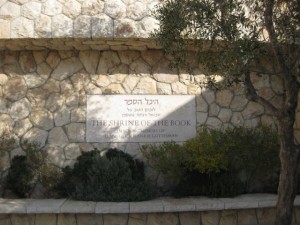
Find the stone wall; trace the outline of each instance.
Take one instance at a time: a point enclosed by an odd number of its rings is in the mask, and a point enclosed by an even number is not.
[[[203,125],[214,128],[237,126],[246,126],[251,127],[260,124],[275,126],[274,120],[263,107],[246,99],[241,86],[235,86],[230,89],[217,92],[209,90],[202,86],[205,77],[198,62],[194,62],[193,76],[183,71],[169,69],[169,59],[159,50],[135,51],[67,51],[45,50],[43,51],[0,51],[0,132],[7,128],[14,134],[18,141],[18,146],[9,152],[4,157],[1,170],[6,170],[9,166],[9,162],[16,154],[24,154],[19,144],[25,139],[38,142],[48,153],[53,163],[60,167],[73,164],[76,158],[81,152],[91,150],[95,148],[102,149],[110,147],[116,147],[135,156],[140,157],[140,148],[142,143],[87,143],[85,139],[86,95],[125,94],[139,94],[184,95],[188,94],[196,96],[197,120],[197,127]],[[278,76],[264,76],[260,77],[256,74],[252,74],[255,86],[264,97],[279,106],[281,102],[280,95],[283,91]],[[220,77],[215,77],[221,81]]]
[[[0,214],[0,225],[77,225],[181,225],[240,225],[269,225],[274,224],[275,218],[275,208],[264,208],[262,209],[248,209],[234,210],[214,211],[192,212],[166,213],[130,214],[12,214],[10,215]],[[295,208],[295,214],[292,225],[300,224],[300,213],[299,208]]]

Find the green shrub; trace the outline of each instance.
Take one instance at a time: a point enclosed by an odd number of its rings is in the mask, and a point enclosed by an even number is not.
[[[198,195],[215,196],[213,197],[231,196],[247,192],[261,192],[265,191],[272,192],[276,192],[277,186],[279,166],[279,159],[278,154],[279,146],[276,132],[267,127],[249,128],[238,127],[224,130],[212,130],[204,129],[194,138],[187,141],[181,146],[172,142],[164,144],[160,146],[153,146],[146,152],[146,156],[154,167],[154,168],[170,177],[176,174],[178,183],[174,190],[176,196]]]
[[[12,160],[10,169],[7,177],[7,181],[6,188],[11,190],[20,197],[30,197],[33,191],[38,182],[42,185],[45,197],[49,197],[54,196],[53,189],[57,184],[60,174],[59,170],[54,166],[50,164],[47,160],[47,156],[46,152],[41,150],[38,144],[25,141],[22,145],[24,151],[27,156],[15,156]]]
[[[78,157],[73,169],[67,167],[63,170],[64,174],[58,189],[63,196],[68,196],[77,200],[98,201],[138,201],[147,200],[155,196],[154,190],[149,182],[145,181],[144,172],[144,166],[142,162],[133,159],[130,155],[110,148],[104,156],[101,156],[100,152],[96,150],[85,153]]]
[[[142,154],[147,158],[152,166],[159,172],[163,173],[169,178],[175,181],[179,180],[186,171],[187,151],[186,153],[182,146],[174,142],[166,142],[160,145],[149,145],[143,146]]]

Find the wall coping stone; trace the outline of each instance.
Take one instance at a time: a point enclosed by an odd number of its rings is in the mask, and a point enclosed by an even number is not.
[[[234,198],[218,198],[196,197],[192,197],[177,199],[169,197],[163,197],[148,201],[136,202],[101,202],[81,201],[77,201],[66,199],[0,199],[0,214],[48,214],[71,213],[84,214],[89,213],[102,214],[143,213],[155,213],[181,212],[204,211],[239,209],[264,208],[271,208],[276,207],[277,195],[271,194],[248,194],[244,195],[241,195]],[[300,206],[300,196],[297,196],[294,203],[295,206]]]

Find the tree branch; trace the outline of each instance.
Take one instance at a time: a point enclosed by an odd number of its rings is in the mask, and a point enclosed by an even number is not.
[[[280,116],[280,112],[275,106],[265,99],[258,95],[254,87],[250,77],[250,71],[248,70],[247,69],[244,73],[245,77],[245,81],[244,81],[246,93],[246,95],[248,99],[256,102],[259,103],[267,108],[267,110],[269,110],[273,116],[279,117]]]

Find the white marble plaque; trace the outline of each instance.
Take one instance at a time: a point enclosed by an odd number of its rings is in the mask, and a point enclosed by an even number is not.
[[[87,101],[86,142],[156,142],[175,141],[180,142],[196,136],[196,120],[195,95],[87,95]]]

